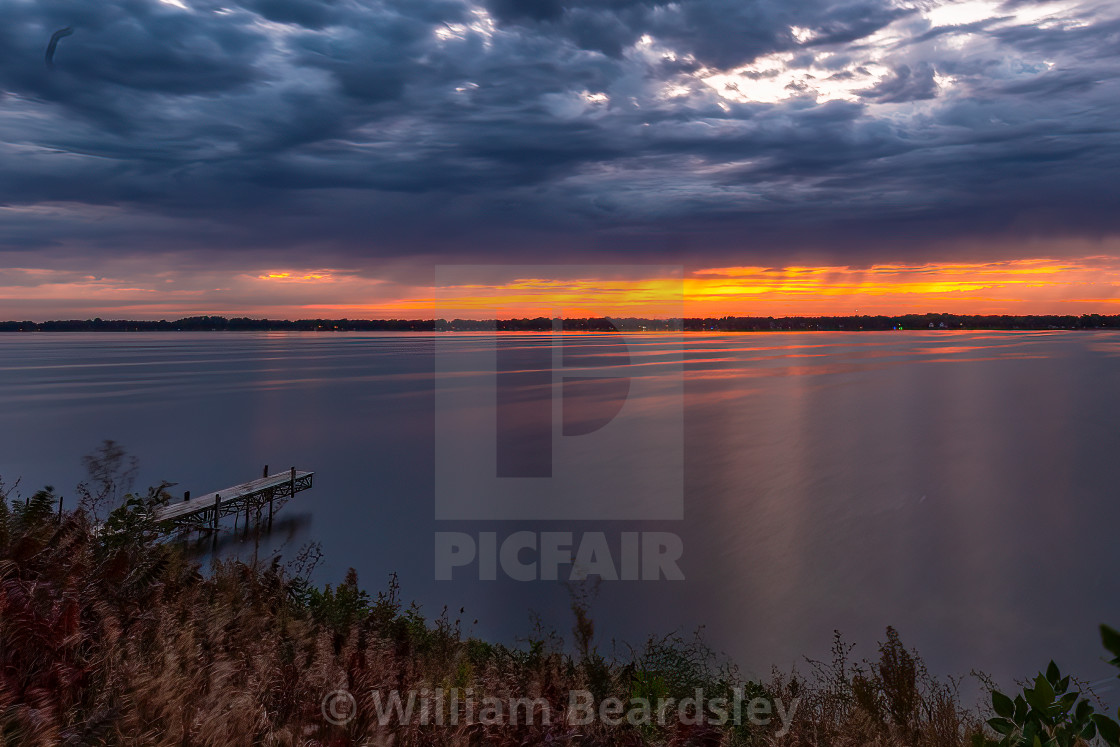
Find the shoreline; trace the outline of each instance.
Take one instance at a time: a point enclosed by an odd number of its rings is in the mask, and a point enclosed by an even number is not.
[[[641,333],[646,332],[722,333],[768,332],[977,331],[1078,331],[1120,329],[1120,315],[965,315],[932,313],[899,315],[754,317],[749,316],[723,317],[646,318],[636,317],[535,318],[474,320],[458,319],[383,319],[375,320],[319,319],[281,320],[211,316],[191,317],[174,320],[102,320],[0,321],[0,333],[65,332],[402,332],[425,333],[498,332],[508,333],[527,332]]]

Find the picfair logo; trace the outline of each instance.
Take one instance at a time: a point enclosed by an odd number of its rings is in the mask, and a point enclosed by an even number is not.
[[[616,319],[610,331],[576,332],[562,330],[563,304],[552,307],[552,329],[524,333],[500,332],[495,328],[467,333],[437,332],[435,343],[435,519],[446,520],[675,520],[683,518],[683,377],[682,340],[679,332],[646,332]],[[528,277],[540,285],[562,289],[565,277],[665,277],[665,268],[575,267],[444,266],[437,268],[437,301],[447,302],[437,315],[452,320],[465,292],[489,293],[486,309],[474,309],[476,318],[507,319],[516,317],[525,304],[523,293],[501,294],[503,288],[523,288]]]

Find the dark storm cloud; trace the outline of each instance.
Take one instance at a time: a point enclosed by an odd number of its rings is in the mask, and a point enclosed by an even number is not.
[[[793,2],[778,0],[711,0],[678,2],[642,0],[489,0],[486,6],[500,22],[563,38],[582,47],[617,56],[644,34],[650,33],[707,64],[729,67],[770,51],[796,46],[789,32],[790,27],[810,24],[820,30],[819,43],[847,42],[864,37],[909,12],[880,2],[829,2],[825,0],[800,0]]]
[[[246,8],[255,12],[265,19],[279,23],[299,25],[311,29],[320,29],[338,22],[344,18],[338,0],[247,0],[242,5]]]
[[[903,250],[900,241],[1042,234],[1099,236],[1116,231],[1117,199],[1109,188],[1118,160],[1116,19],[1096,11],[1007,2],[980,19],[882,0],[678,0],[490,0],[479,5],[449,0],[350,3],[340,0],[206,0],[109,2],[0,0],[0,156],[3,160],[1,239],[10,251],[56,251],[58,246],[93,247],[100,252],[197,251],[318,253],[357,263],[396,256],[544,259],[560,249],[579,257],[666,258],[687,250],[713,254],[827,247],[854,257]],[[75,30],[57,49],[52,70],[42,60],[51,33],[66,26]],[[1058,14],[1039,22],[1039,7]],[[63,214],[41,208],[68,204]]]
[[[905,64],[899,66],[890,77],[884,80],[871,89],[863,93],[863,97],[882,103],[897,103],[932,99],[937,96],[938,86],[934,79],[935,69],[928,63],[921,63],[914,68]]]

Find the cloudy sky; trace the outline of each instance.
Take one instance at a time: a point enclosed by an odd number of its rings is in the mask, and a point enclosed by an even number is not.
[[[488,264],[487,278],[444,289],[444,298],[472,299],[501,292],[562,297],[569,313],[658,312],[647,282],[663,268],[679,266],[689,313],[836,313],[898,311],[1120,312],[1120,128],[1120,7],[1115,2],[1006,0],[478,0],[0,0],[0,318],[167,317],[198,313],[343,317],[431,316],[437,267]],[[62,28],[71,28],[47,64],[48,41]],[[537,264],[576,266],[532,271]]]

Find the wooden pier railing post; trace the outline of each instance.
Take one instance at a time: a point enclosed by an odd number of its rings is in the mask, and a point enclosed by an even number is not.
[[[278,473],[246,482],[220,492],[210,493],[192,498],[190,491],[184,491],[181,503],[158,506],[154,511],[156,518],[168,532],[177,531],[188,527],[201,531],[220,531],[224,504],[229,504],[225,513],[234,515],[234,531],[242,530],[242,518],[246,537],[251,524],[261,525],[265,519],[265,502],[268,506],[267,518],[270,529],[273,525],[276,511],[283,506],[288,499],[311,487],[313,472],[299,472],[294,466]]]

